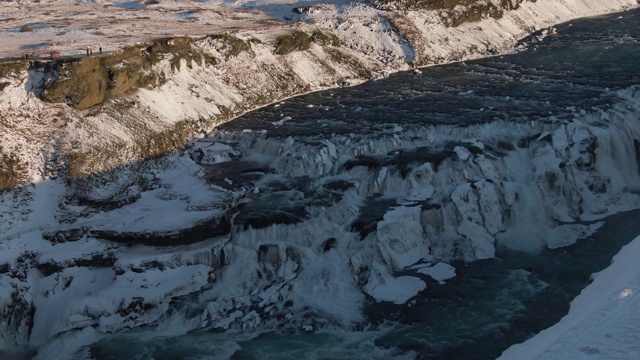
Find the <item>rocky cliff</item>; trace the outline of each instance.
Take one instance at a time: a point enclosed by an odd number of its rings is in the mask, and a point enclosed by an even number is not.
[[[358,305],[366,293],[386,300],[383,289],[411,280],[391,275],[421,257],[434,256],[472,260],[494,257],[495,236],[504,232],[508,221],[497,209],[528,221],[533,210],[522,199],[541,190],[549,194],[536,213],[554,212],[548,222],[572,221],[586,214],[581,204],[589,204],[588,214],[605,215],[608,204],[625,198],[624,184],[609,185],[594,174],[595,144],[608,144],[611,137],[597,126],[563,126],[550,133],[516,124],[512,133],[534,139],[531,188],[519,188],[494,179],[510,177],[512,164],[521,164],[525,149],[506,157],[498,146],[485,149],[483,144],[463,143],[436,153],[434,162],[446,161],[452,172],[438,171],[428,164],[414,169],[394,169],[407,154],[400,151],[395,133],[374,143],[365,138],[360,144],[338,134],[310,143],[266,139],[263,133],[249,132],[237,136],[188,144],[241,113],[305,92],[350,85],[419,66],[483,56],[506,49],[527,33],[573,17],[623,9],[636,1],[613,0],[605,4],[595,0],[540,0],[533,2],[484,1],[505,10],[499,17],[489,12],[455,25],[443,19],[442,8],[387,10],[361,4],[341,10],[330,6],[308,9],[309,22],[190,38],[163,39],[96,56],[0,63],[1,158],[0,167],[0,234],[0,298],[0,351],[27,346],[39,347],[74,330],[96,335],[152,324],[179,308],[186,299],[206,293],[208,300],[188,328],[243,329],[258,326],[261,321],[283,322],[296,329],[311,326],[303,320],[346,308],[349,323],[360,321]],[[317,213],[305,214],[299,207],[287,208],[293,201],[269,194],[252,202],[258,215],[261,202],[281,201],[297,220],[269,218],[269,227],[244,219],[254,230],[236,234],[232,245],[229,233],[246,193],[241,180],[209,173],[186,154],[205,164],[230,159],[238,152],[229,145],[243,138],[257,158],[265,155],[284,171],[282,183],[264,180],[274,193],[290,188],[289,179],[329,175],[339,164],[338,157],[357,157],[339,169],[364,178],[361,184],[329,178],[309,194],[333,194],[333,204],[311,199]],[[396,196],[421,199],[437,194],[447,201],[445,207],[407,207],[371,215],[352,204],[388,190],[403,192]],[[299,286],[352,276],[357,283],[339,289],[346,306],[307,307],[305,301],[285,301],[286,297],[332,295],[336,290],[328,282],[319,294],[290,286],[293,279],[300,276]],[[562,246],[568,232],[587,233],[593,229],[562,228],[546,237],[548,247]],[[429,156],[430,128],[406,136]],[[331,249],[340,247],[343,228],[351,227],[348,256]],[[455,2],[454,11],[468,9],[482,2]],[[264,169],[246,168],[240,172],[267,177]],[[376,151],[393,156],[388,160],[365,156]],[[319,267],[323,281],[303,269]],[[294,309],[303,315],[291,321],[286,315]],[[407,286],[421,291],[425,283],[414,281]],[[224,291],[242,286],[241,297]],[[633,133],[620,118],[620,132]],[[629,135],[626,144],[637,144],[638,136]],[[636,91],[623,94],[636,104]],[[286,244],[282,239],[299,239],[299,245]],[[172,151],[190,145],[189,152]],[[265,235],[256,245],[255,234]],[[453,137],[465,138],[463,129]],[[564,203],[581,205],[565,209]],[[303,219],[307,226],[295,227]]]
[[[69,58],[52,61],[28,61],[5,62],[0,65],[0,83],[3,141],[0,145],[0,189],[7,189],[18,185],[64,174],[71,179],[85,176],[143,159],[153,158],[182,147],[191,139],[244,112],[296,94],[338,86],[355,84],[399,70],[497,53],[531,31],[574,17],[623,9],[637,4],[632,0],[616,0],[605,4],[591,0],[569,1],[565,0],[532,2],[516,0],[466,1],[397,1],[375,2],[377,8],[360,3],[342,10],[332,6],[306,8],[308,22],[192,38],[160,39],[143,44],[126,46],[121,50],[98,56]]]
[[[355,81],[363,81],[382,66],[374,61],[362,62],[358,53],[340,46],[334,35],[303,24],[298,30],[285,28],[253,36],[222,34],[197,39],[183,38],[165,39],[142,45],[131,46],[107,55],[66,59],[52,62],[41,61],[4,63],[0,69],[3,97],[3,129],[6,141],[2,145],[2,166],[0,170],[0,186],[5,189],[52,174],[47,168],[63,169],[69,178],[77,178],[142,159],[153,158],[182,147],[194,136],[211,131],[216,125],[246,111],[292,95]],[[177,107],[175,114],[163,107],[168,102]],[[56,155],[45,159],[37,158],[48,152]]]

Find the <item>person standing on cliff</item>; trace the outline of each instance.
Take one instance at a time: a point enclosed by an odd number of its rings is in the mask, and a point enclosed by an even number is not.
[[[88,46],[86,50],[86,55],[89,56],[89,51],[90,51]]]
[[[99,53],[102,54],[102,47],[99,47]]]
[[[94,54],[93,53],[93,49],[91,48],[89,48],[90,55]]]

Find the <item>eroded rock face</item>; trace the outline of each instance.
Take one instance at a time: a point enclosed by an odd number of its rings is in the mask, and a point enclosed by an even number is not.
[[[6,189],[20,185],[24,181],[27,165],[22,162],[19,157],[13,154],[0,153],[0,190]],[[0,144],[0,151],[2,151],[2,147]]]
[[[168,58],[172,69],[179,70],[183,59],[189,67],[194,60],[200,63],[212,64],[216,61],[205,54],[196,52],[191,46],[192,39],[187,38],[175,38],[160,41],[141,46],[134,46],[126,48],[122,51],[106,55],[83,57],[69,61],[55,63],[51,70],[56,76],[56,80],[50,84],[46,84],[42,97],[44,101],[56,103],[64,103],[80,111],[101,104],[108,99],[117,97],[139,88],[159,86],[166,81],[165,74],[152,68],[160,62]]]
[[[344,14],[331,7],[319,7],[312,12],[313,24],[298,23],[295,28],[270,27],[251,33],[238,32],[212,35],[200,39],[182,38],[157,40],[147,44],[128,47],[118,52],[58,59],[54,63],[38,61],[23,61],[0,66],[0,109],[13,123],[5,128],[0,126],[14,142],[0,144],[0,190],[33,181],[39,176],[53,176],[44,163],[57,162],[56,168],[70,178],[80,178],[144,159],[154,158],[185,146],[189,140],[244,112],[296,94],[332,87],[354,84],[418,65],[425,65],[460,60],[470,55],[494,53],[540,25],[539,21],[516,14],[507,34],[464,33],[469,41],[449,41],[445,26],[481,20],[477,28],[483,28],[505,12],[519,7],[526,0],[426,0],[376,3],[378,7],[392,11],[381,11],[364,4],[348,8]],[[355,37],[351,29],[373,32],[378,35],[367,39]],[[315,167],[325,169],[332,165],[324,158]],[[565,5],[571,7],[571,14],[579,14],[575,4]],[[395,8],[421,10],[399,12]],[[444,31],[432,32],[431,25]],[[612,10],[603,5],[598,11]],[[34,159],[41,159],[43,164],[35,164]],[[453,29],[450,36],[460,37]]]
[[[4,137],[8,135],[5,130],[3,133],[3,140],[0,144],[0,191],[23,184],[28,175],[28,170],[29,164],[17,154],[9,143],[8,145]],[[0,96],[11,87],[13,79],[20,78],[21,74],[26,73],[30,65],[26,62],[14,61],[16,62],[6,62],[0,63]],[[0,129],[4,131],[4,124],[1,124]],[[3,115],[3,121],[7,121],[4,118],[7,114]]]
[[[29,167],[46,169],[46,176],[53,176],[55,168],[71,179],[79,179],[127,164],[159,157],[173,150],[185,147],[194,136],[211,131],[217,125],[241,113],[285,97],[315,89],[335,86],[338,81],[344,82],[369,76],[378,63],[362,63],[351,50],[341,48],[335,36],[311,26],[304,26],[288,35],[256,34],[268,38],[264,41],[254,37],[237,37],[230,34],[212,35],[200,39],[180,38],[160,40],[147,44],[128,47],[117,52],[48,61],[17,62],[0,68],[0,83],[3,99],[13,99],[8,103],[1,103],[4,113],[20,127],[9,124],[7,136],[17,141],[0,144],[0,189],[5,189],[28,182],[36,173]],[[56,165],[34,164],[31,152],[48,157],[42,161]],[[32,134],[27,145],[22,142],[26,133]],[[309,63],[318,65],[309,74]],[[297,39],[306,40],[298,44]]]
[[[246,329],[270,322],[286,328],[312,330],[316,324],[299,323],[300,319],[331,321],[332,302],[313,299],[316,295],[339,293],[352,315],[357,313],[364,292],[382,301],[405,302],[427,286],[417,276],[395,276],[417,263],[439,259],[478,260],[494,256],[495,244],[514,221],[528,222],[531,214],[526,195],[533,194],[545,205],[533,210],[550,222],[568,222],[584,216],[599,215],[622,194],[607,177],[594,172],[602,142],[593,130],[576,124],[549,133],[527,133],[521,148],[516,136],[506,144],[489,142],[487,147],[478,142],[431,146],[428,140],[414,151],[404,151],[396,138],[369,140],[328,138],[307,147],[288,140],[262,138],[250,132],[238,134],[224,143],[235,144],[243,140],[263,156],[270,148],[279,175],[329,177],[324,184],[291,198],[296,201],[322,189],[335,194],[328,202],[306,202],[313,210],[294,223],[272,223],[244,230],[258,234],[243,242],[239,233],[230,234],[235,243],[206,244],[209,237],[228,235],[237,199],[217,188],[215,203],[205,196],[207,188],[178,176],[176,181],[167,181],[166,162],[156,171],[137,166],[77,179],[66,185],[64,198],[50,209],[61,224],[32,231],[43,237],[42,253],[23,252],[16,264],[0,263],[0,283],[12,289],[1,301],[0,334],[13,333],[4,343],[23,344],[34,337],[43,341],[68,331],[93,328],[105,333],[156,323],[176,312],[188,314],[191,328]],[[120,127],[122,123],[100,122],[102,115],[117,119],[134,114],[128,120],[157,120],[164,109],[184,111],[176,122],[213,107],[221,118],[292,93],[328,84],[338,76],[364,76],[353,62],[345,61],[313,78],[314,86],[299,79],[276,56],[289,56],[288,61],[321,59],[324,49],[308,44],[302,35],[304,50],[296,47],[285,55],[275,55],[272,44],[262,48],[265,58],[259,58],[250,43],[216,36],[204,41],[216,58],[238,62],[221,70],[189,58],[189,48],[175,64],[169,59],[160,60],[182,83],[170,83],[171,79],[130,77],[128,71],[152,68],[145,60],[117,73],[101,60],[82,59],[86,64],[96,60],[94,71],[78,62],[67,70],[94,78],[105,87],[76,89],[60,76],[61,101],[74,106],[88,106],[122,94],[125,101],[105,105],[110,112],[119,104],[127,108],[116,114],[74,110],[78,126],[91,121]],[[182,144],[191,133],[207,128],[207,120],[198,121],[196,125],[163,128],[147,138],[143,127],[126,128],[124,132],[136,130],[133,141],[114,146],[110,138],[86,153],[82,147],[67,158],[76,175],[95,174],[95,166],[124,154],[122,158],[159,155]],[[157,109],[148,106],[159,96],[186,89],[193,92],[191,99],[223,94],[229,98],[205,100],[193,113],[173,102],[166,109],[158,100]],[[242,155],[230,146],[194,152],[193,160],[213,164]],[[364,198],[387,194],[391,202],[369,216],[357,219],[358,205]],[[190,223],[161,231],[139,225],[149,218],[161,218],[153,226],[162,225],[185,213]],[[38,319],[38,309],[56,308],[67,297],[77,299],[56,319]],[[161,89],[141,100],[125,97],[128,91],[142,85],[158,85]],[[511,170],[525,159],[533,161],[527,182],[513,177]],[[560,231],[545,238],[549,247],[561,246],[570,233]],[[243,191],[259,196],[266,189],[252,179]],[[246,62],[257,64],[247,85],[241,68]],[[347,59],[350,52],[330,46],[335,59]],[[141,48],[131,56],[152,57],[154,50]],[[390,297],[397,287],[413,289],[398,298]],[[205,81],[217,91],[204,92],[194,84]],[[173,206],[172,216],[158,217],[165,206]],[[199,171],[187,166],[173,173],[181,175]],[[177,251],[154,245],[182,245]],[[428,129],[414,138],[429,140]],[[346,277],[347,281],[337,285],[329,280]],[[347,177],[330,179],[338,170]],[[265,86],[252,93],[254,82]],[[185,156],[167,161],[187,161]],[[103,137],[98,130],[90,136]],[[588,190],[577,185],[588,183]],[[29,221],[27,208],[24,223]],[[637,135],[633,140],[637,152]]]
[[[88,232],[88,235],[97,238],[120,243],[131,244],[143,244],[157,246],[169,246],[184,245],[196,243],[212,237],[226,235],[231,229],[231,219],[233,216],[233,210],[220,217],[217,216],[209,220],[204,221],[189,228],[177,230],[169,232],[127,232],[108,230],[93,230]]]
[[[393,9],[414,10],[438,10],[443,21],[450,26],[454,27],[466,22],[478,21],[484,18],[498,18],[503,17],[503,12],[518,9],[523,2],[528,1],[536,2],[533,0],[492,0],[488,1],[484,0],[374,0],[373,2],[378,8],[389,10]]]
[[[12,264],[3,264],[0,268],[0,307],[0,343],[6,348],[0,348],[0,350],[23,347],[29,340],[33,324],[33,316],[35,311],[35,307],[33,303],[33,288],[28,279],[29,270],[36,264],[37,253],[29,251],[19,256]]]
[[[35,311],[29,285],[25,282],[21,281],[6,274],[0,274],[0,281],[3,291],[0,295],[0,343],[7,345],[14,348],[19,348],[28,342],[33,322],[33,315]]]

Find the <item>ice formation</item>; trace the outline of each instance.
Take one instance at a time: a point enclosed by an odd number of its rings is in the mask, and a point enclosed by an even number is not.
[[[429,281],[446,281],[456,275],[452,260],[472,261],[494,257],[497,245],[529,250],[566,246],[595,231],[608,214],[640,207],[638,162],[640,91],[636,86],[612,93],[618,99],[610,110],[576,113],[573,120],[540,119],[529,123],[499,121],[465,127],[396,125],[375,135],[335,134],[321,138],[275,137],[264,131],[218,131],[192,143],[190,148],[151,162],[129,164],[116,174],[100,173],[93,180],[69,183],[54,179],[47,161],[58,155],[52,147],[38,148],[16,136],[2,144],[34,157],[29,170],[33,184],[0,194],[0,289],[0,351],[32,346],[39,348],[39,359],[53,352],[65,356],[105,334],[149,324],[178,335],[196,329],[239,330],[278,328],[299,331],[359,325],[364,319],[362,305],[369,300],[405,304],[428,287]],[[229,84],[234,77],[266,84],[269,74],[245,66],[250,59],[242,57],[223,70],[193,64],[173,73],[167,62],[162,64],[171,80],[157,89],[140,89],[128,100],[135,99],[132,112],[150,119],[149,126],[156,129],[203,115],[215,117],[246,99],[249,85]],[[488,45],[486,52],[510,44],[525,31],[581,15],[594,14],[635,5],[632,1],[599,2],[583,0],[537,1],[502,19],[482,22],[492,31],[480,32],[473,23],[446,31],[442,23],[418,29],[444,62],[476,56],[450,46]],[[373,78],[407,67],[422,54],[409,49],[398,34],[389,31],[388,14],[359,5],[343,11],[330,6],[309,15],[318,25],[336,30],[353,49],[380,59],[359,58],[380,71]],[[266,48],[256,45],[254,57],[276,69],[290,63],[301,91],[336,86],[336,76],[346,85],[364,81],[353,69],[337,67],[327,72],[312,65],[327,54],[317,48],[278,59]],[[75,121],[90,126],[74,132],[72,138],[131,140],[131,131],[103,114]],[[30,79],[22,78],[8,84],[3,109],[15,115],[23,105],[48,116],[50,110],[29,91]],[[202,40],[197,45],[223,58],[219,41]],[[430,15],[411,11],[406,16],[416,23],[428,24]],[[210,101],[190,93],[196,90],[216,96]],[[283,118],[272,126],[285,126],[294,119]],[[621,289],[620,296],[627,299],[634,290]],[[257,34],[257,39],[270,40],[274,34]],[[376,36],[359,37],[372,28]],[[529,27],[517,22],[523,18],[531,20]],[[446,33],[460,41],[444,41]]]

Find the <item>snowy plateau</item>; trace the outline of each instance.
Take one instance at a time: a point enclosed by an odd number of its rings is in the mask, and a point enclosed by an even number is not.
[[[428,66],[515,52],[518,39],[553,34],[553,26],[572,19],[624,11],[639,7],[636,0],[591,0],[483,1],[472,2],[499,12],[469,18],[469,9],[461,4],[450,9],[403,8],[401,2],[381,3],[334,1],[87,1],[0,1],[0,336],[0,358],[27,350],[37,359],[73,359],[80,349],[109,334],[152,325],[165,336],[177,336],[194,330],[247,331],[267,328],[308,333],[324,327],[347,327],[364,322],[363,305],[367,299],[401,305],[428,289],[428,282],[443,283],[457,276],[452,261],[471,261],[494,258],[497,242],[514,249],[532,251],[565,247],[595,232],[608,215],[639,208],[640,89],[636,86],[616,91],[617,104],[606,112],[583,113],[576,121],[477,124],[464,128],[440,126],[406,129],[399,126],[369,137],[335,134],[311,143],[270,137],[263,131],[223,132],[215,128],[247,112],[303,93],[361,84],[401,71],[429,71]],[[504,359],[614,358],[619,351],[640,359],[638,313],[640,237],[617,254],[611,267],[597,274],[560,323],[502,354]],[[391,166],[369,167],[356,160],[383,154],[403,155],[397,149],[438,148],[454,143],[437,161],[425,161],[398,171]],[[242,208],[255,212],[275,204],[300,216],[294,220],[244,219]],[[215,170],[238,159],[270,168],[242,169],[256,176],[248,179]],[[395,203],[373,221],[361,212],[377,196]],[[312,196],[281,191],[300,178],[310,178]],[[528,143],[495,154],[496,139],[512,144],[526,137]]]

